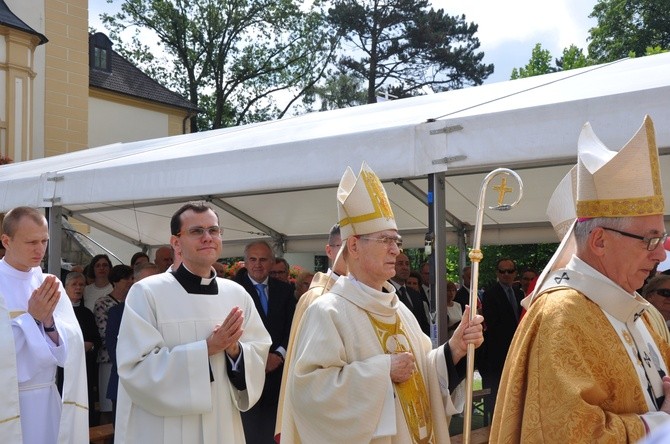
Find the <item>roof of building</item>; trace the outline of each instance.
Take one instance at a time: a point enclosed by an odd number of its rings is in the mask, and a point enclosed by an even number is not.
[[[24,22],[20,19],[11,11],[7,5],[4,0],[0,0],[0,24],[5,26],[20,30],[38,37],[40,45],[49,41],[46,36],[38,32]]]
[[[109,46],[111,71],[95,68],[91,62],[89,72],[89,82],[90,86],[133,97],[147,100],[192,111],[200,111],[190,101],[165,87],[150,77],[115,51]],[[94,45],[94,41],[100,39],[105,34],[98,33],[89,35],[89,49]]]

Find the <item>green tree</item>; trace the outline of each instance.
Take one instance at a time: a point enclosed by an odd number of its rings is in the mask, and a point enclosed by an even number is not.
[[[555,72],[556,68],[551,66],[552,58],[550,51],[543,49],[541,43],[537,43],[533,49],[531,55],[531,57],[528,63],[525,67],[518,68],[514,68],[511,75],[511,80],[535,76]]]
[[[584,51],[573,44],[569,47],[564,49],[561,58],[556,60],[556,66],[558,71],[563,71],[585,67],[593,64],[583,52]]]
[[[120,12],[114,15],[102,14],[102,20],[111,31],[111,38],[122,44],[121,35],[127,28],[134,28],[135,33],[122,49],[122,53],[165,85],[182,93],[196,106],[206,111],[204,115],[191,121],[193,129],[217,128],[280,117],[309,89],[322,77],[333,56],[336,45],[336,39],[328,34],[323,15],[318,6],[308,10],[297,0],[123,0]],[[147,41],[146,30],[155,36],[163,55],[156,58]],[[287,104],[278,106],[276,98],[279,93],[288,96]]]
[[[664,49],[670,49],[670,2],[666,0],[599,0],[590,16],[597,19],[597,25],[590,30],[589,56],[599,63],[607,62],[627,57],[631,53],[639,57],[647,54],[647,47],[660,47]]]
[[[582,49],[574,45],[564,48],[561,58],[555,60],[555,66],[552,66],[552,56],[549,50],[542,49],[541,43],[537,43],[532,51],[531,58],[526,66],[521,68],[513,68],[511,76],[512,80],[516,79],[541,75],[553,72],[562,71],[585,67],[594,64],[584,53]]]
[[[305,102],[312,103],[318,99],[320,102],[320,111],[332,110],[361,105],[366,103],[366,93],[360,79],[354,76],[343,73],[337,73],[328,77],[322,86],[314,86],[313,90],[307,93],[305,97]]]
[[[493,71],[493,65],[482,64],[484,54],[476,51],[481,46],[475,35],[478,25],[465,22],[465,16],[452,17],[439,10],[428,9],[428,0],[334,0],[329,11],[330,22],[343,40],[343,55],[339,58],[338,67],[344,73],[355,76],[365,83],[368,103],[375,103],[377,91],[381,88],[392,88],[402,96],[420,94],[424,88],[431,88],[435,91],[459,88],[465,85],[480,85]]]

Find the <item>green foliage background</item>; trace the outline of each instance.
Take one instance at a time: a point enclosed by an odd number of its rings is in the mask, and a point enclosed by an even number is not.
[[[549,244],[494,245],[482,246],[483,259],[480,264],[479,275],[479,284],[483,285],[496,280],[495,270],[498,260],[502,258],[511,258],[516,262],[519,273],[526,269],[532,269],[540,273],[559,245],[556,243]],[[446,279],[455,282],[460,282],[460,272],[458,268],[458,259],[459,251],[454,245],[447,247]],[[404,251],[410,259],[411,268],[419,270],[422,264],[428,259],[423,249],[408,249]]]

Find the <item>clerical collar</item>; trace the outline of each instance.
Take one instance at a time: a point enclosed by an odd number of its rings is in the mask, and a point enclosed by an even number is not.
[[[216,280],[216,274],[212,268],[210,278],[203,278],[194,274],[187,269],[183,263],[182,263],[176,271],[172,271],[170,272],[185,290],[190,294],[218,294],[218,288]]]

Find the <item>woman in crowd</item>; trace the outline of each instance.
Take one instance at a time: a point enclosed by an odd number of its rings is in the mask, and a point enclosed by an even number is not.
[[[112,290],[112,286],[109,281],[109,275],[112,265],[108,256],[104,254],[100,254],[95,256],[94,256],[87,268],[87,277],[92,280],[92,283],[86,286],[84,292],[84,304],[89,310],[94,311],[96,301],[101,297],[109,294]]]

